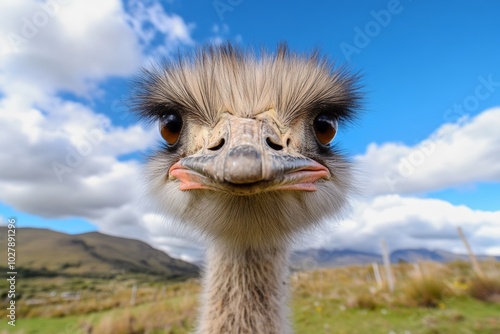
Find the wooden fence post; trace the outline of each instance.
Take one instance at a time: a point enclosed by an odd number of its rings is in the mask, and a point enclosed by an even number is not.
[[[135,283],[132,288],[130,304],[132,306],[134,306],[136,301],[137,290],[137,286]]]
[[[481,277],[485,277],[480,267],[476,257],[473,252],[471,248],[461,227],[459,226],[457,229],[459,235],[465,246],[469,256],[473,269],[477,276]]]
[[[392,292],[394,291],[394,277],[392,271],[389,254],[388,248],[386,243],[385,240],[381,240],[381,245],[383,258],[385,269],[387,280],[389,291]]]
[[[383,285],[383,283],[379,268],[378,263],[374,262],[373,261],[372,266],[376,282],[380,289]]]

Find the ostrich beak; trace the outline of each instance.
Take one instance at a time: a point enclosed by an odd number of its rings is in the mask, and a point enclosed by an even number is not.
[[[248,194],[266,191],[281,190],[292,190],[313,191],[317,190],[315,182],[321,179],[328,179],[331,175],[327,168],[314,160],[299,154],[290,152],[282,143],[281,137],[275,129],[267,123],[259,120],[231,117],[213,131],[214,134],[206,147],[199,153],[183,158],[172,166],[169,171],[170,179],[179,179],[181,190],[206,189],[225,191],[233,193]]]

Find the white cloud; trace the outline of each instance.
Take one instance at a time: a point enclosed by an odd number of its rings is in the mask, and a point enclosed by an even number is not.
[[[162,38],[161,47],[153,50],[162,52],[166,55],[180,46],[194,44],[190,34],[194,26],[186,23],[180,16],[166,13],[158,1],[149,1],[147,5],[137,1],[128,1],[128,11],[124,11],[122,2],[118,0],[105,0],[94,3],[82,0],[48,0],[43,2],[34,0],[7,0],[0,3],[0,89],[8,94],[21,94],[26,97],[41,97],[48,93],[52,94],[61,91],[68,91],[87,96],[96,96],[98,82],[113,76],[127,76],[136,72],[138,68],[146,59],[155,38]]]
[[[460,253],[466,252],[457,232],[457,227],[462,226],[473,248],[477,253],[498,255],[498,243],[500,239],[500,211],[488,211],[474,210],[466,206],[460,205],[456,206],[446,201],[426,198],[404,197],[397,195],[383,195],[359,204],[352,218],[330,226],[315,236],[313,241],[308,243],[302,242],[300,248],[311,248],[311,243],[314,247],[337,248],[345,248],[379,252],[381,238],[385,239],[391,249],[416,248],[442,249]]]
[[[98,227],[101,232],[144,240],[174,256],[191,260],[199,260],[201,252],[194,237],[188,238],[173,227],[169,220],[149,207],[141,183],[143,173],[142,166],[136,161],[120,161],[117,156],[150,148],[158,135],[156,129],[146,130],[139,126],[120,127],[110,126],[109,121],[105,116],[96,114],[85,105],[56,98],[47,98],[35,107],[18,97],[5,97],[0,104],[0,200],[19,210],[47,217],[60,218],[74,216],[86,218]],[[396,194],[375,197],[359,204],[353,218],[336,225],[329,233],[321,233],[314,238],[314,242],[304,242],[302,246],[308,247],[349,248],[371,251],[378,251],[380,238],[385,238],[392,249],[418,247],[424,247],[464,252],[462,245],[456,234],[456,226],[462,226],[468,235],[473,248],[479,253],[494,254],[498,249],[500,212],[473,210],[465,206],[455,206],[443,200],[403,197]],[[76,166],[70,166],[71,172],[62,174],[63,182],[59,182],[53,168],[54,161],[67,165],[67,157],[70,152],[79,150],[85,152]],[[483,117],[479,116],[467,125],[455,126],[470,133],[468,126],[481,126]],[[94,144],[91,139],[95,130],[100,131],[94,138],[100,138]],[[486,120],[490,122],[492,111],[486,111]]]
[[[191,262],[195,262],[199,261],[203,256],[203,251],[201,245],[197,245],[198,241],[189,240],[184,237],[173,237],[167,234],[167,236],[152,236],[149,242],[157,248],[162,250],[171,256],[175,257]]]
[[[195,25],[185,23],[180,16],[166,13],[158,1],[127,1],[125,10],[120,0],[105,0],[93,5],[81,0],[47,0],[42,2],[34,0],[7,0],[0,3],[0,189],[0,201],[21,211],[50,218],[81,217],[90,221],[105,233],[133,237],[150,242],[154,235],[145,219],[150,209],[140,201],[142,194],[142,172],[140,164],[134,160],[120,161],[119,156],[144,150],[152,145],[156,130],[146,130],[137,124],[124,127],[113,126],[109,118],[92,110],[89,106],[54,96],[60,92],[67,91],[86,96],[92,101],[99,93],[97,89],[100,82],[114,76],[128,76],[137,71],[140,65],[147,61],[150,54],[160,52],[166,55],[180,46],[195,44],[190,35]],[[170,241],[178,246],[183,242]]]
[[[84,95],[95,91],[96,82],[111,76],[124,76],[135,72],[141,60],[141,50],[134,32],[124,19],[125,15],[118,0],[107,0],[94,4],[81,0],[51,0],[43,2],[32,0],[2,2],[0,10],[0,33],[1,38],[0,67],[0,89],[7,93],[37,95],[37,89],[42,93],[54,93],[59,90],[68,90]]]
[[[153,221],[142,184],[143,174],[142,166],[136,160],[119,161],[120,155],[144,150],[152,146],[158,135],[156,129],[147,130],[137,125],[122,127],[111,126],[109,118],[97,114],[84,105],[56,98],[47,98],[35,108],[19,97],[7,97],[0,101],[0,190],[0,201],[18,210],[43,217],[55,218],[80,217],[89,221],[104,233],[143,240],[178,257],[187,256],[192,253],[199,254],[199,250],[188,246],[190,242],[174,237],[157,237],[173,234],[161,220]]]
[[[454,124],[444,124],[428,138],[415,146],[409,146],[398,143],[387,143],[380,145],[373,143],[369,145],[365,154],[356,158],[367,172],[364,178],[368,184],[366,193],[373,195],[388,193],[396,193],[405,194],[427,192],[482,181],[500,181],[500,133],[497,128],[500,123],[500,108],[494,108],[485,111],[471,119],[466,119]]]
[[[227,40],[229,33],[230,30],[228,25],[227,24],[223,24],[219,25],[220,24],[213,24],[212,29],[211,28],[213,35],[210,39],[210,43],[217,45],[217,44],[221,44],[226,40]]]
[[[148,1],[130,0],[126,1],[127,17],[127,21],[133,29],[141,44],[147,53],[156,57],[159,54],[169,54],[174,51],[180,46],[185,45],[194,45],[194,41],[191,36],[191,32],[196,26],[192,23],[186,23],[183,18],[175,14],[167,14],[159,1]],[[155,40],[161,43],[153,43]]]
[[[105,0],[93,5],[81,0],[48,0],[44,2],[33,0],[3,0],[0,4],[0,174],[0,201],[21,211],[52,218],[79,217],[87,219],[105,233],[141,239],[175,256],[191,260],[200,258],[201,252],[194,241],[179,232],[164,218],[144,203],[141,182],[143,172],[140,163],[134,160],[121,161],[119,156],[144,150],[152,145],[156,132],[137,125],[124,127],[112,126],[108,117],[95,113],[89,106],[55,97],[58,92],[67,91],[94,97],[99,83],[113,76],[127,76],[136,71],[146,58],[159,52],[167,55],[179,47],[194,45],[191,34],[195,26],[177,15],[165,11],[159,1],[131,1]],[[443,125],[427,142],[412,147],[397,143],[371,144],[359,160],[371,168],[368,180],[374,180],[367,190],[374,196],[393,192],[407,194],[451,187],[470,182],[500,180],[500,136],[497,128],[500,123],[500,109],[492,109],[462,123]],[[438,200],[394,196],[377,196],[361,204],[358,209],[356,218],[342,223],[329,235],[321,235],[317,244],[325,246],[377,250],[380,236],[388,240],[391,248],[424,247],[463,251],[454,227],[461,224],[469,235],[472,246],[479,252],[498,253],[499,213],[479,211]],[[219,43],[229,35],[229,26],[214,25],[212,42]],[[401,164],[406,159],[411,163],[409,167]]]
[[[85,105],[52,97],[46,98],[35,107],[19,97],[5,97],[0,103],[0,190],[0,201],[18,210],[40,216],[54,218],[80,217],[88,220],[104,233],[143,240],[174,256],[188,260],[197,260],[201,255],[200,247],[193,246],[195,240],[188,240],[161,216],[153,213],[142,185],[143,168],[136,160],[120,161],[118,156],[144,150],[153,146],[158,136],[155,128],[146,130],[138,125],[123,127],[111,126],[109,118],[95,113]],[[61,169],[54,169],[55,162]]]
[[[464,254],[466,251],[457,233],[458,225],[463,228],[472,247],[476,254],[500,255],[498,244],[500,237],[500,211],[491,211],[474,210],[464,205],[453,205],[443,200],[423,198],[405,197],[398,195],[383,195],[357,204],[352,218],[336,223],[330,223],[313,233],[308,234],[296,244],[295,249],[302,249],[323,247],[329,249],[353,249],[363,251],[380,253],[380,241],[385,238],[391,250],[413,248],[423,248],[445,250]],[[114,219],[114,224],[100,222],[102,232],[134,237],[143,240],[173,256],[190,261],[199,261],[202,256],[202,246],[194,235],[179,230],[167,217],[133,205],[131,212],[135,210],[137,216],[132,216],[129,227],[122,223],[132,215],[125,211],[123,219]]]
[[[226,24],[214,24],[211,29],[212,35],[208,40],[210,44],[218,45],[223,43],[226,41],[233,39],[235,43],[241,44],[243,41],[241,34],[238,34],[233,37],[230,36],[230,29],[228,25]]]
[[[71,216],[96,217],[109,207],[120,207],[134,198],[131,182],[138,180],[140,167],[137,161],[126,161],[122,162],[117,159],[119,155],[143,150],[153,143],[153,133],[135,125],[125,128],[109,126],[109,120],[105,116],[96,114],[81,104],[62,100],[55,98],[47,99],[35,109],[18,97],[7,97],[0,101],[0,186],[3,190],[0,195],[0,199],[18,209],[47,217],[66,217]]]
[[[26,212],[43,216],[58,218],[74,216],[86,218],[97,226],[101,232],[140,239],[177,257],[192,260],[200,259],[201,252],[194,237],[190,239],[173,227],[169,220],[148,207],[141,184],[143,172],[140,164],[135,161],[118,161],[119,155],[143,150],[152,146],[158,135],[155,129],[146,130],[139,126],[120,127],[110,126],[109,121],[105,116],[96,114],[89,108],[81,104],[56,98],[46,98],[35,107],[18,97],[5,97],[0,104],[0,201]],[[479,253],[494,254],[498,250],[500,211],[490,212],[471,209],[465,206],[455,206],[443,200],[404,197],[397,195],[384,195],[359,203],[354,218],[342,222],[328,233],[322,233],[315,237],[315,241],[303,243],[305,247],[351,248],[370,251],[378,251],[380,238],[385,238],[392,249],[418,247],[445,249],[464,253],[464,249],[456,233],[456,226],[462,226],[468,235],[473,248]],[[467,124],[455,125],[452,138],[469,138],[455,133],[459,128],[469,134],[476,127],[481,134],[486,131],[482,124],[492,122],[491,115],[498,111],[492,110],[484,112],[485,122],[481,115]],[[80,150],[88,153],[81,155],[81,162],[62,175],[63,182],[59,182],[53,168],[54,160],[66,165],[68,153]],[[95,131],[101,131],[95,144],[87,137]]]
[[[155,211],[148,203],[149,197],[142,192],[139,188],[134,187],[134,192],[135,198],[131,199],[126,203],[121,206],[107,208],[103,214],[95,218],[89,220],[97,226],[100,232],[108,234],[142,240],[147,243],[156,248],[164,251],[171,256],[194,262],[199,260],[202,256],[202,247],[199,239],[190,234],[185,233],[170,221],[168,217],[160,214],[154,213]],[[130,184],[130,180],[123,181]]]

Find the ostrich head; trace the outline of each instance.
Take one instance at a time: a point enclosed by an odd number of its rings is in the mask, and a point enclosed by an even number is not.
[[[276,52],[257,54],[240,50],[228,44],[222,46],[201,48],[192,56],[167,63],[152,70],[145,70],[139,80],[134,102],[134,110],[141,116],[157,123],[164,141],[162,147],[152,156],[147,165],[149,183],[151,190],[165,212],[209,238],[236,247],[262,248],[283,245],[294,235],[328,216],[334,216],[343,210],[352,187],[350,165],[338,150],[334,141],[338,128],[354,117],[358,96],[355,77],[342,70],[335,69],[331,63],[317,54],[302,55],[291,52],[281,45]]]

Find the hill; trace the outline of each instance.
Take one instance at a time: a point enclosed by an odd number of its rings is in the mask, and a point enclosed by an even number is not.
[[[198,276],[199,270],[196,265],[171,257],[162,251],[156,249],[144,242],[137,240],[112,236],[96,232],[73,235],[65,234],[47,229],[29,228],[17,228],[16,247],[17,252],[16,263],[19,272],[25,276],[58,276],[112,277],[121,274],[147,274],[173,278],[181,278]],[[363,252],[350,249],[326,249],[322,248],[297,251],[292,254],[291,261],[293,269],[301,270],[350,265],[362,265],[374,262],[382,263],[382,258],[380,254],[369,252]],[[450,262],[456,260],[469,260],[465,254],[456,254],[441,250],[415,249],[403,249],[393,251],[390,255],[391,262],[414,262],[428,260],[439,262]],[[7,263],[6,258],[6,227],[0,225],[0,267]],[[487,256],[477,256],[481,260]]]
[[[294,252],[291,259],[292,266],[296,269],[310,269],[331,267],[349,265],[362,265],[374,262],[382,263],[382,256],[376,253],[364,252],[348,249],[331,249],[331,250],[320,248],[322,249],[310,249]],[[462,254],[456,254],[451,252],[440,250],[430,250],[421,248],[419,249],[402,249],[391,252],[390,259],[392,263],[405,262],[413,263],[420,261],[432,261],[444,263],[459,260],[469,261],[468,255]],[[500,256],[494,257],[490,257],[482,255],[477,255],[478,260],[484,260],[487,258],[494,258],[500,261]]]
[[[379,254],[363,252],[347,249],[306,249],[308,250],[297,251],[292,254],[291,261],[293,267],[299,269],[313,269],[318,266],[321,267],[331,267],[358,264],[368,264],[374,262],[380,262],[382,258]]]
[[[27,276],[68,276],[109,277],[126,273],[157,275],[170,278],[176,278],[193,277],[198,275],[198,267],[182,260],[172,258],[162,251],[156,249],[142,241],[107,235],[98,232],[70,235],[46,229],[30,228],[18,228],[16,232],[16,266],[19,272]],[[7,263],[5,238],[7,234],[5,226],[0,226],[1,243],[0,250],[0,257],[2,265]]]

